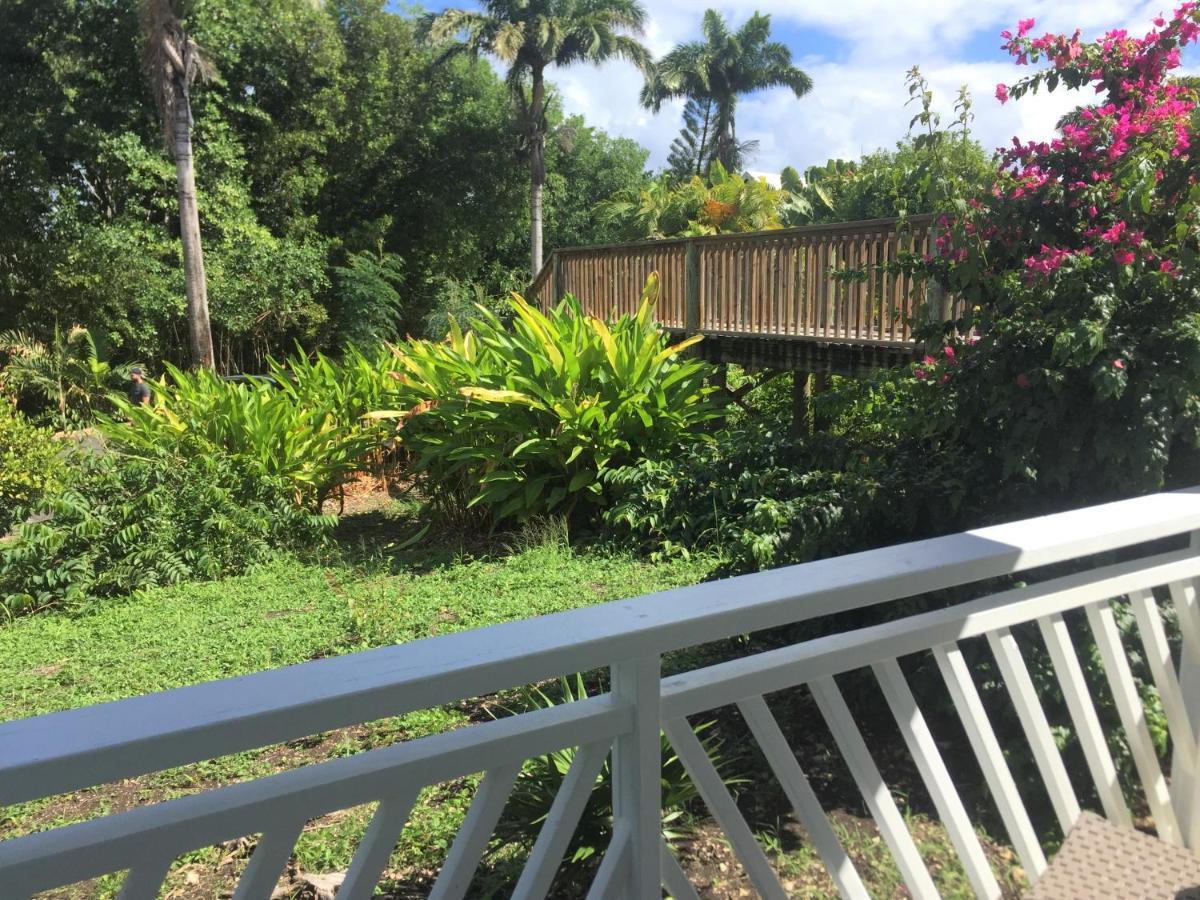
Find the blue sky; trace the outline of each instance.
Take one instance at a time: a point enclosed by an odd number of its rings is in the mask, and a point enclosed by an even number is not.
[[[756,10],[771,14],[774,36],[792,49],[794,60],[814,78],[813,92],[800,100],[783,90],[762,92],[743,99],[738,110],[739,137],[758,140],[760,149],[750,169],[773,174],[786,165],[807,166],[833,157],[852,158],[879,147],[892,145],[905,134],[913,110],[905,108],[904,73],[918,64],[934,88],[937,103],[948,120],[958,86],[967,83],[975,98],[975,134],[989,149],[1008,142],[1014,134],[1029,139],[1048,137],[1060,115],[1080,100],[1066,91],[1035,96],[1002,107],[992,96],[997,82],[1015,80],[1021,73],[1000,49],[999,31],[1023,18],[1036,17],[1036,32],[1082,29],[1085,39],[1120,26],[1144,34],[1154,16],[1171,8],[1160,0],[832,0],[644,0],[651,21],[643,39],[657,57],[681,41],[697,38],[704,9],[718,8],[736,26]],[[632,137],[651,150],[651,165],[661,165],[679,128],[681,104],[671,105],[655,116],[638,107],[639,74],[628,64],[612,63],[600,68],[576,67],[551,73],[565,107],[612,133]],[[470,0],[425,3],[427,9],[479,6]]]

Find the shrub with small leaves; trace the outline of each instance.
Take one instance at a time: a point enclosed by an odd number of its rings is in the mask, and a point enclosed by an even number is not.
[[[239,574],[283,551],[306,549],[320,544],[335,524],[334,516],[315,516],[294,505],[290,486],[280,478],[247,477],[219,456],[194,458],[185,465],[169,466],[111,455],[81,459],[62,492],[22,511],[48,519],[18,526],[14,537],[0,544],[0,601],[8,617],[54,607],[77,608],[91,600],[124,595],[148,587]]]
[[[57,487],[64,473],[61,445],[53,439],[51,430],[36,427],[0,397],[0,536],[17,521],[17,510],[34,503]]]

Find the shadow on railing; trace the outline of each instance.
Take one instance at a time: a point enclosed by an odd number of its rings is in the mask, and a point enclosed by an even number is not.
[[[306,821],[338,810],[379,802],[338,896],[352,900],[371,896],[421,789],[478,772],[485,774],[430,896],[465,897],[524,762],[566,746],[578,749],[511,896],[546,896],[604,761],[612,759],[615,826],[588,896],[603,897],[697,897],[675,854],[662,842],[660,815],[661,726],[756,890],[764,897],[786,896],[770,860],[688,723],[687,716],[734,705],[843,896],[868,896],[765,695],[809,691],[913,897],[937,897],[933,881],[836,678],[864,668],[872,673],[976,894],[996,898],[1001,892],[970,815],[910,686],[912,663],[932,657],[964,729],[1001,823],[1031,881],[1045,871],[1047,830],[1036,828],[1005,758],[1018,744],[1031,752],[1059,829],[1066,833],[1080,815],[1079,782],[1071,780],[1030,671],[1028,653],[1047,653],[1104,814],[1117,823],[1131,822],[1126,796],[1069,630],[1087,620],[1153,823],[1164,841],[1200,848],[1195,740],[1187,706],[1197,700],[1181,688],[1159,608],[1164,601],[1178,618],[1186,658],[1200,661],[1200,620],[1195,589],[1200,559],[1188,536],[1200,529],[1200,493],[1156,495],[766,572],[629,600],[0,725],[0,800],[5,806],[594,669],[609,669],[611,690],[603,695],[465,727],[0,843],[2,896],[17,897],[128,869],[122,898],[154,898],[179,854],[246,835],[261,835],[234,897],[270,897]],[[975,598],[875,625],[844,630],[662,678],[663,655],[733,637],[948,591]],[[1143,652],[1173,743],[1176,776],[1168,787],[1127,657],[1112,597],[1137,625]],[[997,735],[964,652],[993,654],[1021,733]],[[1035,648],[1013,630],[1035,622],[1043,645]],[[1025,584],[996,590],[994,580],[1017,573]]]

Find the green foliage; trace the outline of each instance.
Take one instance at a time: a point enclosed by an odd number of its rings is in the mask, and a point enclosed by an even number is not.
[[[568,747],[533,759],[526,763],[517,779],[505,809],[505,815],[495,832],[496,850],[514,842],[527,846],[535,841],[577,753],[576,747]],[[610,758],[602,765],[565,855],[568,869],[586,864],[609,846],[613,824],[612,775]],[[665,733],[660,732],[661,755],[662,829],[664,839],[670,844],[688,833],[684,818],[698,793]],[[548,708],[585,699],[590,695],[583,675],[572,678],[563,677],[553,695],[538,687],[524,691],[519,709],[508,711],[514,713]],[[714,736],[705,734],[716,723],[708,722],[693,727],[708,756],[729,787],[743,781],[729,773],[730,761],[721,759],[721,741]]]
[[[972,100],[964,85],[959,91],[954,106],[955,118],[949,130],[942,127],[933,94],[918,68],[913,68],[907,75],[910,102],[919,104],[909,128],[920,126],[891,150],[876,150],[855,161],[829,160],[824,166],[807,168],[802,178],[794,169],[785,169],[781,179],[788,196],[781,207],[780,220],[788,226],[876,219],[949,211],[994,179],[997,167],[970,133]]]
[[[780,227],[779,208],[787,196],[761,178],[749,178],[727,172],[721,162],[713,161],[706,178],[694,176],[684,184],[676,185],[667,174],[633,191],[627,191],[597,207],[600,217],[612,226],[621,239],[626,240],[762,231]]]
[[[714,102],[710,99],[688,98],[683,111],[683,125],[679,136],[672,142],[667,162],[668,171],[675,181],[681,182],[706,174],[712,161],[716,110]]]
[[[510,92],[487,63],[461,59],[433,66],[437,52],[418,40],[411,12],[393,13],[382,0],[197,0],[186,4],[186,27],[213,62],[218,75],[194,95],[196,172],[217,364],[226,371],[261,372],[267,356],[285,354],[296,341],[340,347],[420,330],[442,276],[500,291],[492,269],[512,270],[526,258],[528,169],[521,155]],[[185,360],[184,299],[174,167],[162,148],[161,132],[143,70],[138,1],[48,5],[38,0],[7,0],[0,35],[0,207],[6,215],[0,239],[0,330],[21,329],[46,344],[57,322],[85,324],[115,360]],[[550,240],[589,244],[608,235],[588,214],[596,199],[641,181],[644,150],[563,119],[559,104],[548,104],[547,219]]]
[[[45,344],[22,332],[0,333],[0,354],[8,360],[3,372],[3,386],[16,396],[28,402],[60,430],[89,424],[98,413],[111,409],[111,395],[127,379],[129,366],[114,367],[100,352],[95,336],[86,328],[76,325],[65,332],[55,323],[51,340]]]
[[[324,499],[352,472],[361,467],[365,456],[378,445],[379,428],[364,420],[363,414],[380,405],[390,355],[380,350],[372,360],[352,349],[345,364],[338,364],[319,354],[313,362],[300,354],[285,363],[270,362],[270,378],[234,382],[205,371],[186,373],[168,364],[166,379],[152,384],[156,403],[136,407],[123,400],[119,404],[122,419],[104,421],[103,428],[110,441],[123,452],[169,467],[189,464],[196,459],[218,456],[231,462],[237,470],[251,477],[276,479],[289,487],[296,504],[318,511]]]
[[[267,560],[280,551],[307,549],[321,542],[333,522],[331,517],[314,516],[294,506],[288,485],[279,478],[249,477],[221,457],[197,455],[182,464],[130,459],[110,454],[80,459],[62,491],[23,510],[48,519],[17,526],[15,537],[0,544],[0,602],[9,617],[53,607],[76,608],[95,599],[124,595],[148,587],[235,574]]]
[[[54,493],[65,473],[62,445],[55,441],[50,430],[36,427],[0,397],[0,537],[18,520],[19,511],[34,505],[45,495]]]
[[[651,276],[636,315],[625,315],[610,325],[584,314],[579,300],[569,296],[548,313],[539,312],[517,296],[510,302],[514,318],[511,330],[494,314],[482,309],[465,335],[454,322],[446,343],[411,340],[398,348],[403,371],[395,383],[393,406],[403,418],[399,434],[432,501],[445,514],[461,516],[475,506],[494,523],[603,505],[602,473],[642,457],[666,453],[714,413],[704,382],[710,367],[680,354],[696,337],[670,347],[652,320],[658,289],[657,276]]]

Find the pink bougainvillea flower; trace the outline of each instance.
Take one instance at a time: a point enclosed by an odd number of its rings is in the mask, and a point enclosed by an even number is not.
[[[1163,259],[1160,263],[1159,270],[1164,273],[1175,277],[1179,276],[1173,261],[1169,259]]]
[[[914,371],[914,376],[919,380],[923,380],[927,378],[927,373],[924,369],[920,368],[916,368]]]
[[[928,354],[924,356],[922,362],[926,365],[931,366],[936,365],[936,361],[934,357]]]
[[[1006,103],[1009,98],[1008,88],[1005,83],[1000,83],[996,85],[995,94],[996,98],[1002,104]]]
[[[1125,363],[1123,359],[1117,358],[1112,363],[1113,367],[1118,370],[1125,370]]]
[[[1032,18],[1019,21],[1017,33],[1018,37],[1024,37],[1031,31],[1035,24],[1036,19]]]
[[[1026,374],[1022,372],[1017,375],[1016,379],[1016,383],[1019,388],[1026,389],[1030,388],[1030,382]]]
[[[1131,250],[1127,248],[1121,248],[1115,251],[1114,256],[1115,261],[1121,265],[1130,265],[1135,261],[1136,257],[1135,253]]]
[[[946,346],[943,351],[945,357],[950,360],[955,360],[956,356],[956,352],[952,346]]]

